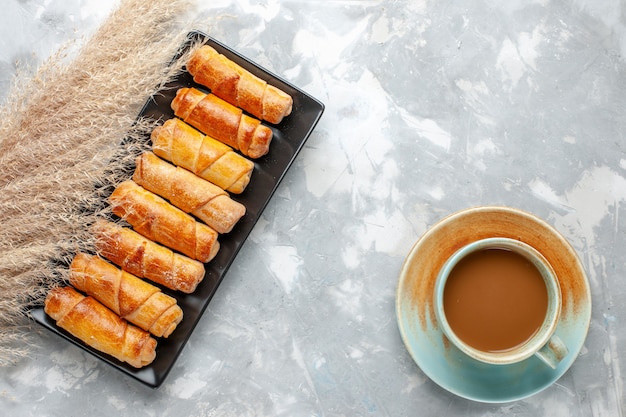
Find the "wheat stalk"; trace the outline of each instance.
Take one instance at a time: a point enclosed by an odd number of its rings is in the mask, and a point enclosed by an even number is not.
[[[30,345],[28,312],[33,306],[41,304],[47,289],[63,281],[67,274],[67,261],[78,250],[89,250],[91,242],[88,228],[95,218],[108,211],[102,197],[107,187],[119,180],[115,172],[127,162],[119,157],[121,142],[125,137],[140,138],[153,127],[149,121],[135,122],[136,116],[146,100],[180,71],[180,64],[168,65],[187,32],[178,21],[190,5],[187,0],[124,0],[92,36],[70,58],[69,47],[64,48],[47,60],[32,76],[18,75],[0,112],[0,319],[0,365],[6,365],[28,354]],[[132,156],[137,149],[123,149],[123,154]]]

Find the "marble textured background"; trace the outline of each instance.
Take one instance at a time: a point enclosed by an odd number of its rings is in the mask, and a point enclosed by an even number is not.
[[[341,0],[330,1],[226,0],[199,3],[195,14],[198,27],[325,102],[325,114],[247,241],[164,385],[156,391],[145,387],[55,336],[42,332],[34,356],[0,372],[0,402],[4,413],[23,416],[125,415],[142,416],[453,416],[621,416],[625,415],[626,299],[624,248],[626,244],[626,5],[618,0],[411,1]],[[555,385],[530,398],[510,404],[486,405],[461,399],[437,387],[415,365],[403,345],[395,322],[395,292],[400,265],[415,240],[440,218],[468,206],[499,204],[526,209],[554,225],[575,247],[588,274],[594,302],[592,321],[585,347],[571,369]],[[5,96],[18,61],[35,67],[66,40],[87,37],[118,3],[114,1],[78,0],[5,0],[0,18],[0,100]]]

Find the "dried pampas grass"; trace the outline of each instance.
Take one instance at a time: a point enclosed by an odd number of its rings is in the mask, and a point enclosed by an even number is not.
[[[0,113],[0,293],[0,363],[6,365],[29,353],[29,328],[28,311],[34,306],[42,303],[46,290],[65,279],[67,261],[78,250],[88,250],[91,244],[88,228],[95,218],[108,210],[102,199],[105,188],[118,180],[115,176],[116,168],[109,163],[114,159],[121,166],[127,162],[118,159],[122,138],[143,136],[151,127],[148,122],[133,123],[145,101],[181,69],[167,66],[184,39],[187,30],[179,23],[189,5],[189,1],[173,0],[124,0],[89,40],[70,57],[61,51],[51,58],[30,77],[18,77]],[[124,149],[124,154],[133,155],[133,149]]]

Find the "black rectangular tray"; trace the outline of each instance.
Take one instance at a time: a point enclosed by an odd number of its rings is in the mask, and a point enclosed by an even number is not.
[[[274,131],[269,154],[254,161],[255,165],[249,184],[242,194],[230,196],[246,206],[246,212],[231,232],[220,236],[220,249],[215,258],[205,265],[207,274],[194,293],[188,295],[163,289],[163,291],[176,298],[184,313],[184,319],[168,339],[158,339],[156,360],[144,368],[136,369],[88,346],[62,329],[43,311],[43,307],[32,309],[31,314],[35,321],[135,379],[153,388],[159,387],[165,380],[236,256],[292,163],[321,117],[325,105],[297,87],[275,75],[216,40],[199,31],[192,31],[181,49],[181,55],[197,41],[205,42],[230,59],[260,78],[293,96],[293,112],[277,125],[266,124]],[[170,105],[178,88],[193,86],[204,91],[209,90],[194,83],[190,74],[185,71],[147,102],[138,117],[146,117],[164,121],[175,116]]]

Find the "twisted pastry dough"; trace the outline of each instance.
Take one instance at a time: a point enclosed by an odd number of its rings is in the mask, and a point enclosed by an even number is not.
[[[152,145],[154,153],[178,166],[182,167],[207,180],[225,190],[238,195],[244,191],[250,180],[254,166],[253,162],[237,153],[230,147],[215,139],[200,132],[179,119],[168,119],[162,126],[155,127],[151,135]]]
[[[125,362],[136,368],[140,368],[153,362],[156,356],[156,350],[157,341],[146,332],[130,324],[108,309],[92,297],[86,297],[79,293],[70,286],[51,289],[44,300],[44,311],[55,321],[57,325],[95,349],[112,356],[120,361]]]
[[[195,88],[182,88],[177,91],[176,97],[172,101],[171,106],[177,116],[204,133],[238,150],[243,154],[251,158],[258,158],[268,153],[273,133],[270,128],[262,124],[259,120],[244,114],[242,110],[232,105],[213,94],[207,94]]]
[[[158,337],[168,337],[174,330],[183,317],[183,311],[177,304],[176,299],[162,292],[155,286],[138,278],[131,274],[118,268],[99,257],[79,252],[74,258],[70,266],[69,282],[75,288],[93,297],[122,318],[153,334]]]
[[[118,185],[109,198],[113,213],[127,221],[137,232],[150,239],[202,262],[209,262],[217,253],[219,249],[218,235],[216,231],[175,207],[160,197],[138,185],[129,179]]]
[[[137,157],[133,180],[142,187],[168,200],[172,204],[186,213],[190,213],[197,217],[219,233],[228,233],[245,213],[245,206],[231,199],[229,195],[219,187],[197,176],[191,172],[164,161],[151,152],[147,152]]]
[[[103,220],[99,220],[91,227],[95,237],[95,246],[99,254],[119,266],[124,270],[140,278],[144,278],[173,290],[191,294],[203,279],[205,274],[205,267],[201,262],[175,252],[145,237],[129,228],[120,226],[114,223]]]
[[[194,51],[187,64],[187,69],[193,77],[194,81],[211,89],[211,92],[233,105],[241,108],[258,118],[274,124],[280,123],[284,117],[290,114],[292,110],[293,100],[291,96],[257,77],[223,55],[218,53],[215,49],[207,45],[203,45]]]

